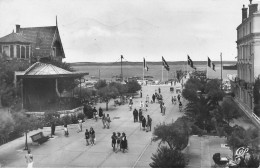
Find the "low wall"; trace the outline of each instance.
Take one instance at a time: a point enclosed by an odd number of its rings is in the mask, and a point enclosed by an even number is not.
[[[80,113],[83,113],[83,108],[85,107],[81,106],[80,107],[70,110],[66,110],[58,111],[56,112],[60,114],[60,118],[61,117],[68,115],[76,115]]]

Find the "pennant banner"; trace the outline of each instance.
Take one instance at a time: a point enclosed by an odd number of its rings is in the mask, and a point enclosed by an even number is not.
[[[170,70],[169,66],[163,57],[162,58],[162,63],[165,69],[168,71]]]
[[[211,61],[209,57],[208,58],[208,67],[211,67]]]

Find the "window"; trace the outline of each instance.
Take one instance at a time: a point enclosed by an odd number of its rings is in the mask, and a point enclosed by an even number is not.
[[[6,56],[10,57],[10,47],[8,46],[3,46],[3,55]]]
[[[17,55],[16,53],[17,58],[20,58],[20,45],[18,45],[17,44],[16,49]]]
[[[21,46],[21,58],[23,58],[24,59],[26,54],[25,51],[26,50],[25,46]]]
[[[251,23],[250,21],[249,28],[250,33],[252,33],[252,29],[250,28],[252,28]]]
[[[29,46],[26,46],[26,58],[27,58],[31,57],[29,55]]]
[[[56,47],[52,48],[52,56],[55,57],[56,55],[56,48],[54,48]]]

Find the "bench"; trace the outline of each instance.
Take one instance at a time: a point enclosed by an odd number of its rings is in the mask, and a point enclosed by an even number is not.
[[[49,136],[44,136],[42,132],[40,132],[35,134],[31,136],[30,136],[32,140],[33,143],[41,144],[45,142],[49,139]]]

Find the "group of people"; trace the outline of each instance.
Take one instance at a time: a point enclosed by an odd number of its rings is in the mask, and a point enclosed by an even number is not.
[[[113,151],[116,152],[120,151],[122,150],[124,154],[125,150],[129,149],[128,148],[128,145],[126,135],[123,131],[122,135],[120,132],[117,132],[117,135],[114,131],[111,137],[112,141],[111,145],[112,144]]]
[[[95,145],[95,140],[96,140],[95,136],[95,132],[93,128],[94,127],[90,127],[90,128],[89,132],[87,128],[85,132],[86,146],[91,145],[93,145],[91,146]]]
[[[181,97],[179,93],[177,96],[177,99],[176,100],[176,96],[173,97],[172,95],[172,104],[176,105],[177,104],[177,100],[178,99],[179,105],[179,110],[182,111],[182,106]]]

